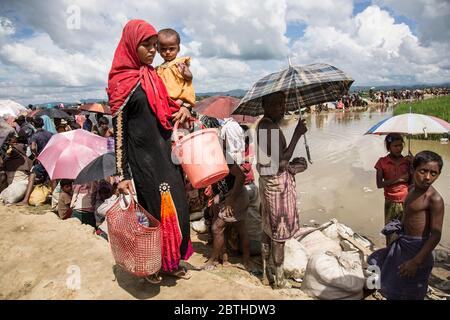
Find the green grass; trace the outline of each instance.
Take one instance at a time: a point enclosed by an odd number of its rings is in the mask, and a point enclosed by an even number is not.
[[[410,107],[411,106],[412,113],[424,114],[434,116],[442,119],[450,123],[450,95],[418,101],[410,103],[406,102],[403,102],[396,106],[394,110],[394,115],[398,115],[402,114],[409,113]]]

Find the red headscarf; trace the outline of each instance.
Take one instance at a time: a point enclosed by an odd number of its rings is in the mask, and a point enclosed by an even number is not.
[[[140,82],[142,88],[145,92],[151,108],[162,125],[166,129],[173,129],[170,121],[172,113],[178,111],[179,107],[174,101],[169,98],[165,85],[157,74],[154,68],[150,65],[143,65],[138,57],[137,50],[139,43],[158,33],[153,26],[143,20],[130,20],[125,26],[120,41],[116,50],[109,75],[107,92],[108,94],[110,107],[113,117],[124,106],[133,89]]]

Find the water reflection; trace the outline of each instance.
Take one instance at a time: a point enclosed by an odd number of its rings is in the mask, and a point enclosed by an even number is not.
[[[387,154],[383,144],[384,136],[364,135],[367,130],[381,120],[392,115],[392,108],[377,107],[355,112],[332,111],[327,113],[307,115],[308,132],[307,136],[314,164],[304,173],[296,176],[302,224],[314,219],[318,222],[323,222],[333,217],[349,225],[356,231],[366,234],[381,244],[384,238],[379,233],[383,225],[383,207],[384,203],[383,190],[376,187],[374,165],[378,158]],[[450,144],[442,144],[438,141],[420,140],[411,140],[411,149],[414,154],[423,150],[431,150],[441,155],[444,160],[443,172],[435,184],[436,189],[443,195],[447,215],[444,221],[443,235],[441,243],[450,248],[450,220],[448,216],[450,212]],[[283,121],[283,130],[289,142],[299,116],[293,116]],[[307,156],[302,139],[297,146],[293,156]],[[407,154],[407,147],[403,152]]]

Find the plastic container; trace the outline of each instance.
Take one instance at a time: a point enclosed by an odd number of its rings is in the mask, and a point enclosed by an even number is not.
[[[180,139],[180,133],[178,130],[178,121],[174,127],[174,131],[173,135],[175,143],[173,147],[173,151],[192,185],[195,189],[203,188],[221,180],[229,174],[229,170],[219,139],[216,129],[202,129],[186,135]],[[196,118],[194,121],[201,124]]]

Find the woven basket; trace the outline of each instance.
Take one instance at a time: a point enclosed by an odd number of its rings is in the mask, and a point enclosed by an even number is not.
[[[151,215],[131,197],[128,207],[122,207],[121,202],[127,203],[125,196],[120,196],[111,208],[106,212],[107,220],[109,241],[116,264],[120,266],[128,272],[137,276],[142,277],[157,273],[161,267],[161,241],[160,222]],[[143,212],[149,221],[149,227],[143,226],[137,221],[136,210]]]

